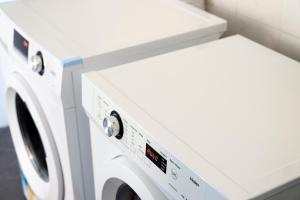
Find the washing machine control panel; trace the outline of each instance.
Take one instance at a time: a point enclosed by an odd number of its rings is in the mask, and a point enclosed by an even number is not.
[[[218,194],[214,189],[207,184],[195,173],[157,142],[131,117],[125,112],[111,101],[99,91],[98,91],[94,97],[94,107],[93,105],[94,118],[99,126],[102,127],[103,131],[113,143],[123,150],[125,154],[129,157],[148,174],[157,185],[169,194],[175,199],[182,200],[219,199],[217,200],[225,199],[222,195]],[[122,129],[122,137],[116,137],[119,133],[120,129]],[[121,123],[115,118],[116,114],[120,117]],[[112,130],[108,130],[110,126]]]
[[[63,73],[63,69],[61,60],[56,57],[40,45],[37,41],[32,39],[29,35],[14,25],[8,17],[0,14],[0,26],[6,28],[0,31],[0,47],[5,55],[14,65],[12,66],[5,66],[8,70],[13,71],[18,71],[18,73],[25,74],[30,77],[31,82],[37,82],[41,85],[44,90],[49,89],[54,92],[55,95],[61,95],[61,89]]]

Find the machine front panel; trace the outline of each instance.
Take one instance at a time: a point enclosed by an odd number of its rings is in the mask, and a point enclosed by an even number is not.
[[[123,150],[125,154],[133,160],[138,166],[142,168],[149,177],[165,191],[167,191],[174,198],[178,200],[192,200],[211,199],[213,196],[213,199],[220,200],[225,199],[222,195],[218,193],[211,187],[204,182],[204,180],[192,171],[183,163],[176,158],[172,153],[167,151],[159,142],[153,140],[150,134],[140,126],[126,113],[122,111],[122,109],[115,105],[105,96],[99,92],[94,97],[94,117],[101,128],[102,126],[103,120],[111,115],[112,111],[117,112],[121,117],[123,129],[123,135],[121,139],[117,139],[116,137],[110,137],[110,140],[121,149]]]

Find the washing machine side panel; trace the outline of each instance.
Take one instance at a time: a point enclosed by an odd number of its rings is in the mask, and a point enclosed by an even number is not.
[[[70,193],[71,191],[74,195],[74,199],[76,200],[85,199],[84,187],[84,183],[82,171],[82,165],[80,153],[81,153],[80,148],[80,143],[78,137],[78,128],[77,124],[76,117],[77,112],[76,109],[68,109],[64,111],[65,124],[68,150],[69,160],[69,167],[65,169],[68,170],[68,175],[72,181],[73,185],[73,192],[70,187]],[[68,196],[66,189],[66,200]],[[71,169],[71,171],[69,170],[67,169]],[[71,195],[70,198],[72,197]]]
[[[94,199],[94,187],[93,176],[94,178],[93,172],[93,168],[92,157],[91,148],[90,131],[88,119],[81,105],[80,107],[76,107],[76,112],[74,116],[76,116],[77,123],[78,129],[78,138],[79,142],[80,150],[79,154],[81,158],[81,163],[83,180],[85,191],[85,199]]]
[[[61,96],[61,99],[63,106],[65,109],[77,107],[81,105],[79,101],[80,99],[81,93],[77,93],[81,91],[81,88],[80,79],[76,78],[76,74],[80,74],[83,70],[83,64],[81,59],[79,58],[75,58],[67,61],[62,60],[57,64],[61,64],[61,66],[59,66],[57,70],[59,78],[60,76],[61,78],[59,96]]]
[[[69,152],[71,157],[71,166],[78,175],[84,179],[79,181],[76,181],[81,183],[75,188],[85,188],[84,190],[80,189],[77,190],[82,190],[79,195],[84,195],[84,199],[94,199],[93,180],[92,160],[90,138],[88,119],[83,109],[81,102],[81,76],[82,72],[88,69],[83,69],[83,65],[80,60],[72,60],[64,63],[71,63],[71,65],[67,67],[63,68],[62,75],[61,103],[65,110],[65,118],[67,133],[69,134],[67,137],[69,142]],[[73,167],[73,162],[76,167]]]

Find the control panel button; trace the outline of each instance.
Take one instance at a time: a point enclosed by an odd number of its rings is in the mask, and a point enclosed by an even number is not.
[[[142,160],[143,156],[143,152],[140,150],[138,150],[137,155],[140,160]]]
[[[121,141],[126,147],[128,142],[126,137],[123,137]]]
[[[136,150],[134,145],[133,143],[130,147],[130,149],[133,155],[134,153],[135,155]]]
[[[171,171],[171,176],[173,180],[177,180],[178,178],[178,174],[176,169],[174,168],[172,168]]]

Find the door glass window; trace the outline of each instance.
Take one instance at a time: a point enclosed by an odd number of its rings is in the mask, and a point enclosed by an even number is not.
[[[127,184],[123,181],[117,178],[110,178],[105,182],[102,193],[102,198],[100,199],[115,200],[141,200],[141,199],[135,191]]]
[[[117,192],[116,199],[117,200],[141,200],[134,190],[127,184],[125,183],[123,183],[119,188]]]
[[[29,157],[35,169],[39,175],[43,180],[48,182],[49,180],[48,172],[48,168],[46,160],[46,155],[42,141],[38,130],[26,104],[18,94],[16,94],[15,103],[16,108],[16,112],[21,134]]]

